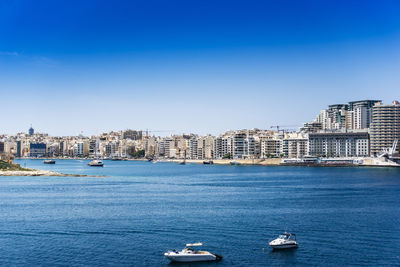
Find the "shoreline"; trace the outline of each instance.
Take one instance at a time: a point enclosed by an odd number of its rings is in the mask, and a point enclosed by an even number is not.
[[[66,174],[50,171],[33,169],[28,171],[24,170],[7,170],[9,171],[0,170],[0,176],[42,176],[61,177],[107,177],[105,176],[93,175],[73,174]]]
[[[216,165],[250,166],[287,166],[318,167],[383,167],[400,168],[400,164],[398,164],[392,161],[379,158],[365,157],[367,158],[361,158],[362,163],[328,162],[323,163],[319,162],[286,162],[281,158],[257,159],[216,159],[212,160],[208,159],[204,160],[196,159],[186,159],[185,162],[195,164],[203,164],[204,161],[212,161]],[[92,160],[85,158],[58,158],[18,158],[18,160],[42,160],[46,159],[63,160]],[[159,159],[156,161],[160,162],[181,163],[185,159]],[[127,159],[122,161],[136,161],[147,162],[149,159],[139,158],[137,159]],[[52,172],[48,172],[53,176],[74,176],[71,174],[64,174]],[[342,158],[333,158],[332,161],[340,161]],[[82,175],[81,177],[90,176],[88,175]],[[4,176],[1,172],[0,170],[0,176]],[[237,164],[230,164],[234,161]],[[111,160],[104,160],[107,161],[113,161]],[[37,174],[43,176],[45,175],[39,174]]]
[[[383,161],[377,158],[366,158],[363,163],[358,164],[346,163],[313,163],[297,162],[299,163],[291,162],[283,162],[283,160],[279,158],[275,158],[271,159],[249,159],[225,160],[210,160],[216,165],[221,165],[244,166],[282,166],[286,166],[295,167],[293,166],[302,167],[381,167],[400,168],[400,164],[398,164],[391,162]],[[158,162],[164,162],[179,163],[183,161],[183,159],[162,159]],[[203,164],[204,161],[211,161],[209,160],[190,160],[188,159],[184,162],[188,163],[199,164]],[[238,164],[230,164],[233,160]]]

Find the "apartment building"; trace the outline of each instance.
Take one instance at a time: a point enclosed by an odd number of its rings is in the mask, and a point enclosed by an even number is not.
[[[283,144],[282,139],[280,139],[274,136],[261,136],[260,139],[260,147],[261,151],[260,152],[260,156],[261,158],[274,157],[279,157],[282,153],[283,148],[282,147]]]
[[[307,135],[304,135],[300,133],[287,133],[289,134],[285,134],[285,138],[282,141],[282,153],[285,158],[301,158],[307,155],[308,153],[308,140]]]
[[[313,156],[334,157],[354,157],[369,156],[369,135],[367,131],[361,132],[337,132],[315,133],[310,133],[308,139],[308,149],[309,155]]]
[[[395,140],[400,140],[400,103],[397,101],[393,101],[391,105],[386,105],[378,104],[373,107],[372,111],[371,136],[371,155],[378,155],[385,149],[391,148]],[[400,145],[395,148],[395,153],[399,153]]]

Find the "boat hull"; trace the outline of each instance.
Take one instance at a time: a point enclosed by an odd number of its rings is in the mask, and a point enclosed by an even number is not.
[[[217,260],[217,256],[213,255],[214,254],[200,255],[195,254],[189,255],[181,255],[177,254],[179,255],[165,255],[165,257],[174,262],[198,262],[211,261],[215,261]]]
[[[298,244],[281,244],[279,245],[269,245],[274,249],[282,249],[297,248],[298,246]]]

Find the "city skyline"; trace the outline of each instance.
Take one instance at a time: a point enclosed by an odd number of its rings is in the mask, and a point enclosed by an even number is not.
[[[150,158],[183,159],[187,157],[192,160],[235,158],[236,159],[253,159],[278,158],[291,161],[301,162],[308,161],[307,157],[367,157],[372,156],[378,160],[376,164],[381,164],[386,158],[395,159],[398,152],[399,129],[400,123],[397,119],[400,111],[400,102],[394,101],[390,104],[385,104],[380,100],[358,100],[345,103],[328,105],[326,109],[320,111],[314,120],[306,123],[297,131],[289,131],[283,126],[271,126],[275,129],[238,129],[221,133],[217,136],[211,135],[200,135],[195,133],[185,134],[176,134],[162,137],[152,132],[128,129],[114,132],[105,132],[98,135],[86,136],[52,136],[45,133],[36,133],[32,127],[25,133],[0,136],[0,152],[6,156],[27,157],[59,156],[66,157],[93,157],[102,156],[108,158],[145,157]]]
[[[6,115],[0,127],[0,133],[25,132],[30,124],[41,131],[54,135],[77,135],[83,130],[86,136],[114,130],[132,129],[173,130],[177,133],[215,134],[234,129],[267,128],[271,125],[299,125],[314,119],[316,110],[321,110],[329,103],[343,103],[359,99],[380,99],[386,104],[398,98],[400,48],[400,4],[395,1],[376,2],[338,1],[332,4],[315,1],[282,3],[262,1],[243,2],[239,1],[199,2],[178,1],[171,3],[152,1],[144,3],[119,1],[115,6],[102,1],[80,3],[74,0],[67,3],[18,1],[9,1],[0,3],[0,88],[2,96],[1,113]]]

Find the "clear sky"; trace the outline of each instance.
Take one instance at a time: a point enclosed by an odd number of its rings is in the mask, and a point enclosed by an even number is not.
[[[177,133],[190,132],[216,134],[229,129],[256,128],[268,128],[272,125],[300,125],[304,122],[313,120],[320,110],[332,104],[364,99],[380,99],[387,103],[400,97],[400,1],[350,1],[301,1],[203,0],[81,1],[2,0],[0,4],[0,133],[14,133],[27,130],[31,123],[36,130],[54,135],[96,134],[102,131],[132,129],[173,130]]]

